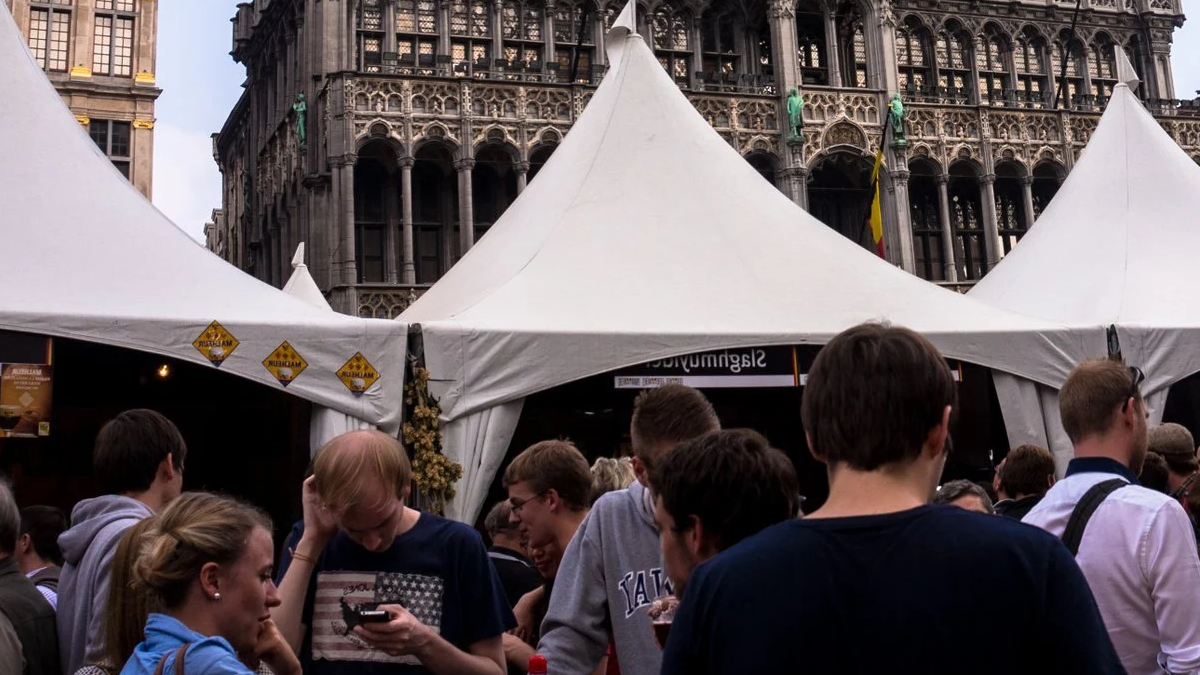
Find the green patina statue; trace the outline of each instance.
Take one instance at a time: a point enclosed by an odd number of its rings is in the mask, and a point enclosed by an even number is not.
[[[906,130],[905,123],[906,113],[899,93],[895,93],[887,105],[888,111],[887,115],[889,124],[892,132],[892,147],[905,147],[909,144],[906,138]]]
[[[803,131],[804,122],[803,117],[803,110],[804,100],[802,96],[796,88],[791,88],[787,100],[787,112],[789,123],[787,140],[791,142],[804,142],[805,139]]]
[[[295,127],[299,146],[302,150],[306,148],[307,142],[307,127],[306,123],[307,111],[306,95],[302,92],[297,95],[295,103],[292,106],[292,110],[295,114]]]

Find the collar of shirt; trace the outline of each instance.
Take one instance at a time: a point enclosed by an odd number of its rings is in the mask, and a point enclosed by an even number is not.
[[[44,567],[33,570],[25,574],[26,578],[31,578],[35,575],[44,570],[50,566],[44,566]]]
[[[1110,458],[1102,457],[1086,457],[1070,459],[1065,475],[1067,477],[1082,473],[1106,473],[1115,474],[1125,479],[1132,484],[1139,485],[1138,477],[1126,466]]]

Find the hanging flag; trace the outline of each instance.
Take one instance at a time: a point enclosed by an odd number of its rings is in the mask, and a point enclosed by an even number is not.
[[[883,224],[882,217],[879,179],[882,166],[884,150],[882,143],[877,152],[871,176],[872,201],[870,206],[869,223],[871,234],[875,249],[880,258],[885,258],[883,235]],[[886,129],[883,136],[886,140]]]

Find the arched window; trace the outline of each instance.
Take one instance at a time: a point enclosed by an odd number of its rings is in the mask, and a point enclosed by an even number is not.
[[[1018,106],[1032,108],[1042,108],[1046,106],[1046,95],[1049,90],[1049,83],[1046,65],[1046,41],[1031,29],[1027,28],[1014,40],[1014,55],[1016,75],[1017,102]]]
[[[904,25],[896,29],[896,40],[897,60],[899,71],[899,83],[902,90],[911,97],[928,93],[928,86],[932,79],[928,55],[922,35],[923,30],[914,19],[909,19]]]
[[[957,163],[951,167],[948,191],[952,234],[954,238],[956,253],[955,257],[959,268],[959,278],[963,280],[979,280],[986,271],[986,257],[984,241],[980,186],[977,174],[972,167],[963,163]]]
[[[545,6],[540,0],[503,0],[501,18],[501,32],[503,43],[503,58],[513,67],[523,67],[536,63],[540,69],[543,56],[543,29],[545,18]]]
[[[438,31],[438,8],[435,0],[397,0],[395,9],[397,42],[397,54],[401,62],[410,62],[423,66],[433,66],[437,51]]]
[[[451,59],[456,63],[471,62],[477,63],[488,59],[491,48],[492,29],[491,6],[484,0],[452,0],[450,10]]]
[[[861,20],[854,25],[852,44],[853,86],[859,88],[868,88],[867,62],[867,48],[866,39]]]
[[[941,229],[940,210],[936,168],[929,160],[918,159],[909,164],[911,173],[908,187],[916,268],[917,275],[929,281],[945,281],[945,254]]]
[[[737,72],[740,57],[739,40],[735,39],[737,34],[734,18],[731,14],[720,14],[711,10],[703,16],[702,27],[702,45],[703,59],[702,70],[705,74],[706,79],[714,79],[712,75],[720,75]]]
[[[1069,108],[1078,105],[1081,101],[1083,90],[1082,68],[1080,64],[1080,57],[1082,53],[1082,45],[1077,42],[1070,42],[1070,49],[1067,48],[1067,37],[1063,35],[1053,43],[1051,53],[1051,70],[1060,107]],[[1062,77],[1064,59],[1066,63],[1066,79],[1064,84]]]
[[[356,45],[356,58],[358,70],[362,72],[375,73],[382,72],[382,55],[384,38],[383,7],[382,0],[360,0],[356,17],[357,38]]]
[[[1116,83],[1115,52],[1115,46],[1107,35],[1101,34],[1096,39],[1089,47],[1088,62],[1088,69],[1091,82],[1091,103],[1101,107],[1111,96]]]
[[[970,54],[962,35],[953,29],[939,31],[935,39],[935,58],[940,94],[944,99],[954,103],[967,103],[970,99],[967,83],[970,78]]]
[[[690,64],[692,55],[690,43],[691,23],[690,12],[663,4],[654,13],[651,20],[651,31],[653,46],[658,60],[677,83],[687,85],[690,81]]]
[[[1136,72],[1143,77],[1148,76],[1149,71],[1146,66],[1149,61],[1144,45],[1144,41],[1135,33],[1124,47],[1127,55]],[[1136,94],[1143,99],[1147,97],[1147,89],[1145,83],[1139,83],[1135,91]]]
[[[1034,168],[1033,175],[1032,195],[1034,216],[1035,220],[1042,214],[1059,189],[1065,171],[1062,167],[1051,162],[1044,162]]]
[[[1024,193],[1020,178],[1021,172],[1015,165],[1009,162],[1003,162],[996,168],[996,177],[993,189],[995,201],[998,234],[1001,240],[1004,254],[1008,254],[1027,231],[1026,224]]]
[[[801,84],[824,86],[831,85],[829,73],[829,55],[827,51],[825,10],[821,4],[812,0],[804,0],[796,6],[797,56],[801,71]]]
[[[1012,88],[1006,60],[1007,50],[1002,38],[996,31],[987,30],[982,34],[975,37],[975,56],[978,75],[978,92],[980,104],[1002,105],[1006,103]]]
[[[595,6],[588,1],[586,11],[583,3],[563,4],[556,7],[553,17],[555,52],[552,68],[556,70],[558,82],[568,82],[578,52],[578,66],[577,79],[588,82],[591,76],[595,40],[593,27],[597,15]],[[603,18],[608,22],[613,16],[610,12],[606,12]]]

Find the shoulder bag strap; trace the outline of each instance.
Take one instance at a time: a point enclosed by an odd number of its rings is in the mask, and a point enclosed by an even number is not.
[[[175,652],[174,669],[176,675],[185,675],[184,660],[187,649],[191,646],[191,643],[185,643]],[[164,675],[164,671],[168,654],[165,654],[159,661],[155,670],[154,675]]]
[[[1061,539],[1073,556],[1077,556],[1084,531],[1090,519],[1101,503],[1113,492],[1129,484],[1123,479],[1113,479],[1103,481],[1091,487],[1082,497],[1072,512]]]

